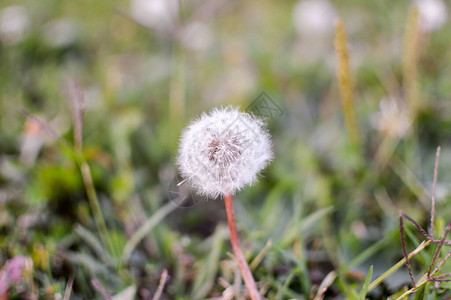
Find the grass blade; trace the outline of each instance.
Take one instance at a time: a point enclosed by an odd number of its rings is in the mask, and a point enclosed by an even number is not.
[[[298,259],[292,254],[284,250],[279,247],[275,246],[274,248],[278,251],[287,259],[295,263],[296,264],[300,271],[301,282],[304,292],[305,295],[309,295],[309,294],[311,290],[311,284],[307,268],[305,262]]]
[[[170,202],[165,205],[159,209],[148,219],[144,223],[132,236],[127,243],[124,248],[122,256],[122,262],[126,262],[129,258],[131,254],[136,247],[143,238],[159,223],[170,213],[177,208],[174,204]]]
[[[365,300],[367,292],[368,292],[368,288],[372,277],[373,271],[373,266],[370,267],[370,268],[367,276],[361,291],[359,295],[359,299],[361,300]]]
[[[391,268],[379,277],[372,282],[368,288],[368,292],[372,290],[376,287],[384,280],[391,275],[405,264],[405,258],[403,258]],[[423,242],[413,251],[408,255],[409,260],[410,259],[425,248],[432,242],[428,241],[427,242]]]
[[[77,224],[74,228],[75,233],[95,252],[97,256],[107,264],[111,264],[111,257],[107,250],[102,246],[102,244],[94,235],[81,225]]]

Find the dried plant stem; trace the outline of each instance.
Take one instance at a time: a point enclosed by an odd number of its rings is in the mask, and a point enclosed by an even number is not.
[[[404,258],[401,260],[391,268],[379,277],[372,282],[369,286],[368,291],[369,292],[379,285],[384,280],[395,272],[400,268],[406,263],[406,259]],[[423,241],[419,246],[408,255],[407,254],[408,259],[412,258],[414,256],[424,249],[427,246],[432,242],[430,241]],[[418,288],[421,284],[417,284],[416,287]]]
[[[252,271],[256,269],[261,262],[272,245],[272,241],[270,240],[269,239],[265,246],[261,251],[254,259],[251,263],[250,268]]]
[[[254,279],[243,253],[240,244],[237,230],[234,212],[233,200],[231,195],[226,195],[224,198],[228,220],[228,224],[229,228],[232,247],[238,262],[245,283],[249,293],[252,300],[259,300],[261,299]]]
[[[336,24],[335,49],[338,61],[337,72],[337,76],[338,80],[345,123],[351,140],[354,145],[360,146],[360,134],[355,114],[354,105],[354,83],[351,74],[349,58],[349,53],[347,45],[347,37],[344,25],[342,21],[338,20]]]
[[[95,222],[100,234],[103,244],[110,247],[110,251],[113,251],[113,246],[109,236],[105,221],[104,220],[100,205],[98,200],[92,176],[89,165],[86,161],[81,161],[80,168],[84,185],[86,190],[87,196],[94,218]]]
[[[414,289],[415,287],[415,283],[411,267],[409,263],[409,258],[407,254],[405,237],[403,221],[403,214],[400,214],[399,220],[400,224],[400,231],[402,244],[403,254],[405,258],[405,263],[408,269],[410,278],[412,282]]]
[[[74,280],[74,275],[71,274],[69,277],[65,290],[64,296],[63,300],[69,300],[72,291]]]
[[[156,292],[154,295],[152,300],[158,300],[161,298],[164,287],[168,278],[168,271],[165,269],[164,269],[161,275],[159,284]]]
[[[419,281],[416,287],[410,289],[396,299],[397,300],[405,299],[408,295],[414,293],[422,286],[428,282],[426,273]]]
[[[100,234],[102,242],[106,247],[109,247],[110,253],[114,254],[114,247],[110,238],[102,212],[98,199],[91,171],[89,165],[84,157],[83,150],[83,132],[84,110],[84,95],[78,84],[74,81],[70,81],[67,85],[67,92],[72,111],[74,131],[74,151],[77,157],[81,173],[87,196],[97,228]]]
[[[442,237],[440,240],[434,239],[435,202],[435,197],[437,181],[439,156],[441,148],[438,145],[436,155],[434,173],[432,197],[431,204],[431,221],[429,233],[426,232],[418,223],[408,216],[401,212],[399,217],[401,238],[404,258],[413,285],[412,289],[408,291],[399,298],[400,299],[417,290],[417,288],[427,282],[449,282],[451,279],[442,279],[450,276],[448,274],[444,274],[434,277],[433,275],[439,271],[441,267],[451,256],[451,250],[444,258],[440,260],[437,266],[435,265],[443,245],[451,245],[451,240],[445,240],[451,230],[451,223],[448,224]],[[424,275],[420,281],[420,285],[416,285],[413,276],[411,267],[409,261],[410,256],[407,255],[406,246],[403,218],[409,221],[427,238],[429,243],[438,243],[438,247],[436,249],[432,260],[429,266],[427,274]]]
[[[435,198],[437,181],[438,171],[438,165],[441,148],[442,147],[438,146],[436,152],[436,156],[434,172],[433,187],[431,203],[431,212],[430,231],[430,235],[433,240],[434,237],[434,232],[435,212]]]
[[[103,299],[108,300],[112,300],[112,298],[105,288],[106,287],[103,287],[101,283],[100,283],[98,279],[95,278],[91,280],[91,284],[94,288],[96,290],[102,295]]]
[[[431,277],[432,271],[432,269],[440,253],[440,251],[442,247],[447,236],[451,230],[451,224],[448,224],[446,228],[445,232],[434,254],[433,259],[429,267],[427,275],[428,281]],[[435,270],[434,273],[436,272]],[[438,272],[438,269],[437,270]]]
[[[451,250],[444,258],[440,260],[438,264],[435,268],[433,272],[430,274],[433,275],[440,270],[440,269],[447,260],[448,262],[448,260],[451,256]],[[441,275],[436,277],[436,279],[440,279],[440,277],[442,277],[447,274],[443,274]]]
[[[418,105],[418,63],[421,35],[419,13],[417,8],[413,7],[408,18],[405,36],[405,40],[403,60],[403,81],[406,103],[414,116]]]
[[[84,111],[85,105],[84,96],[83,92],[75,81],[70,81],[67,85],[68,94],[72,111],[73,123],[74,129],[73,129],[75,145],[75,152],[81,155],[83,147],[83,129]]]

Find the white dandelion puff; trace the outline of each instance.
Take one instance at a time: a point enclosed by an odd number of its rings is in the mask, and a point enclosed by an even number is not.
[[[300,35],[307,36],[317,37],[326,36],[334,31],[334,21],[338,15],[334,6],[328,0],[301,0],[295,6],[293,12],[293,20],[295,28]]]
[[[199,194],[214,198],[221,196],[232,195],[243,188],[256,182],[259,172],[266,167],[273,157],[270,135],[265,128],[264,122],[254,116],[232,107],[227,107],[214,110],[208,114],[204,113],[200,118],[192,122],[184,131],[181,136],[178,160],[181,174],[187,181]]]
[[[179,2],[176,0],[131,0],[131,15],[135,21],[144,26],[155,30],[162,33],[170,33],[175,29],[178,21],[179,9]]]
[[[30,17],[27,10],[21,6],[15,5],[7,7],[0,11],[0,41],[7,45],[13,45],[18,43],[23,40],[30,26]]]
[[[446,23],[448,18],[448,10],[447,6],[445,2],[441,0],[417,0],[416,3],[421,20],[421,26],[424,31],[429,32],[440,30]]]
[[[372,119],[372,123],[373,127],[379,131],[383,135],[392,138],[402,138],[408,134],[411,128],[412,120],[408,111],[406,107],[399,100],[390,97],[381,99],[380,104],[380,111],[375,114]]]

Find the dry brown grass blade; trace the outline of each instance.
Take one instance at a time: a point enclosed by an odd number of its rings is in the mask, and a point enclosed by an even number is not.
[[[434,237],[434,232],[435,212],[435,198],[437,181],[438,173],[438,167],[439,159],[441,148],[442,147],[438,146],[436,151],[436,155],[434,171],[433,184],[433,188],[431,202],[431,210],[430,229],[430,235],[433,239]]]
[[[66,287],[63,300],[69,300],[71,294],[74,281],[74,276],[71,274],[69,277]]]
[[[419,13],[417,7],[413,6],[410,12],[406,28],[403,61],[403,84],[406,103],[414,117],[418,106],[419,95],[418,82],[418,63],[420,48],[421,35]]]
[[[91,284],[94,288],[96,290],[100,293],[105,300],[110,300],[112,299],[110,295],[97,279],[92,279],[91,282]]]
[[[19,110],[21,114],[33,122],[37,125],[38,125],[41,130],[45,132],[49,135],[55,138],[59,137],[58,136],[56,132],[49,126],[47,124],[40,120],[25,109],[24,108],[20,108],[20,110]]]
[[[354,83],[351,74],[349,56],[347,36],[343,22],[339,18],[336,22],[335,50],[338,60],[337,71],[337,75],[339,86],[343,112],[347,129],[350,136],[350,138],[354,145],[359,146],[361,141],[360,134],[356,118],[354,106],[355,106],[354,91]]]
[[[74,127],[74,134],[75,150],[77,153],[81,153],[83,145],[83,130],[84,108],[84,97],[83,92],[75,81],[71,80],[66,85],[66,90],[69,101],[71,108]]]
[[[165,285],[168,278],[168,271],[165,269],[164,269],[160,277],[160,279],[159,284],[157,290],[152,299],[154,300],[158,300],[160,299]]]

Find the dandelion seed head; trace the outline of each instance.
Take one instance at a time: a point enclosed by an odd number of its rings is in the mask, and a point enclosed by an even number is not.
[[[147,27],[155,30],[160,33],[168,33],[175,29],[178,17],[179,11],[179,2],[176,0],[131,0],[131,15],[135,21]]]
[[[27,10],[23,6],[13,5],[0,10],[0,41],[7,45],[13,45],[18,43],[23,40],[30,26],[30,17]]]
[[[380,102],[380,110],[372,118],[372,123],[373,127],[379,131],[382,135],[387,136],[391,138],[398,138],[400,139],[407,135],[411,129],[412,120],[408,111],[406,107],[398,100],[394,98],[383,98]]]
[[[301,0],[295,6],[293,12],[293,20],[295,28],[300,35],[307,36],[326,36],[334,31],[334,21],[338,15],[335,8],[328,0]]]
[[[441,0],[417,0],[416,3],[421,20],[421,26],[424,31],[430,32],[439,30],[446,24],[448,17],[448,10],[447,6],[445,2]]]
[[[200,118],[192,122],[184,131],[181,136],[178,160],[181,174],[199,194],[214,198],[223,195],[234,194],[243,188],[256,182],[258,174],[271,161],[273,156],[270,138],[263,121],[251,115],[232,107],[227,107],[214,110],[208,114],[204,113]]]

